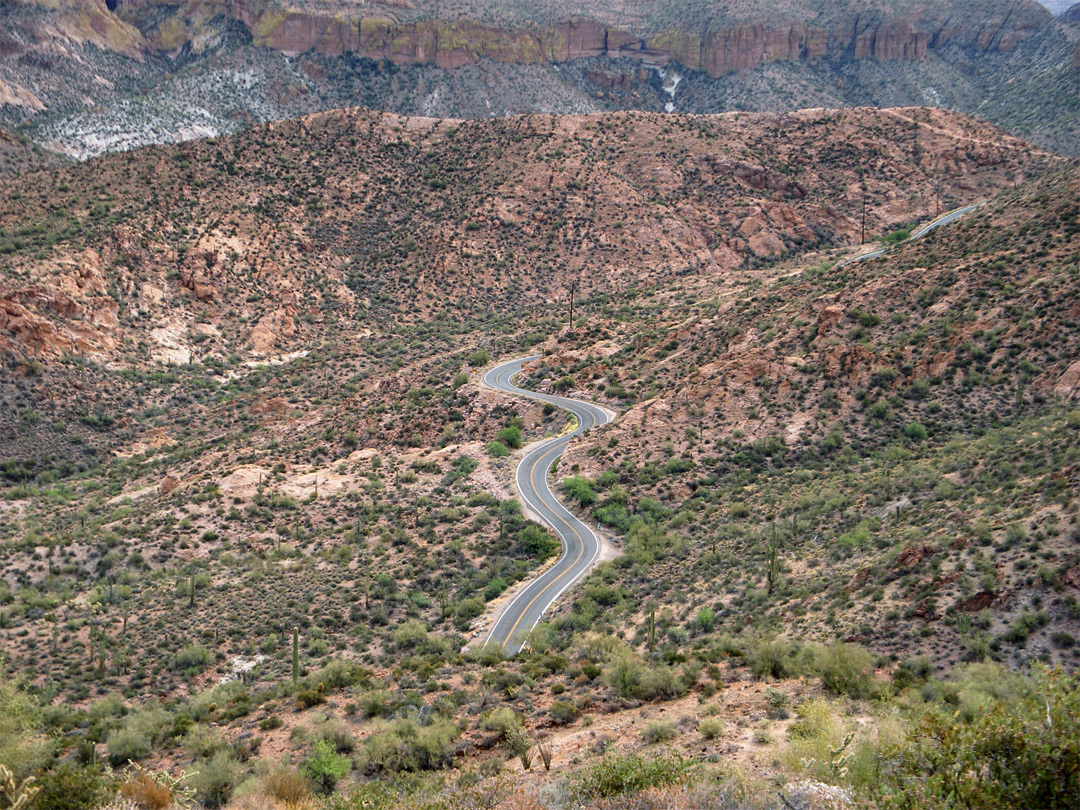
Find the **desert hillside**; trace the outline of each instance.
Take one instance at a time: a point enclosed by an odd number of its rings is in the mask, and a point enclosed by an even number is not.
[[[26,172],[36,153],[17,140],[23,173],[0,183],[0,758],[0,805],[33,808],[530,808],[837,808],[1069,807],[1076,790],[1080,568],[1078,548],[1080,167],[963,115],[919,107],[691,116],[636,112],[475,120],[418,118],[351,108]],[[548,483],[605,540],[603,561],[558,600],[514,659],[482,644],[493,619],[561,550],[556,536],[530,518],[514,482],[517,464],[532,443],[572,428],[561,409],[484,388],[482,370],[530,353],[521,385],[603,404],[615,418],[573,442]],[[941,212],[972,205],[957,221],[922,232]]]

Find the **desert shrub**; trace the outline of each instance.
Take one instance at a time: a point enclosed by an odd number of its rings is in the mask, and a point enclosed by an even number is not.
[[[880,776],[879,749],[899,736],[896,722],[884,716],[878,718],[876,723],[865,728],[844,713],[842,707],[823,699],[800,702],[795,708],[796,718],[788,728],[789,746],[781,755],[782,760],[794,771],[804,773],[813,780],[829,784],[844,784],[863,790],[872,788]]]
[[[33,771],[41,767],[51,753],[52,745],[42,731],[41,707],[37,700],[24,692],[15,680],[0,681],[0,765],[9,769],[14,780],[20,782]]]
[[[151,740],[145,732],[136,728],[126,726],[110,732],[106,740],[106,745],[110,764],[114,767],[118,767],[130,761],[138,761],[148,756],[152,748]]]
[[[560,485],[561,490],[575,500],[582,506],[586,506],[590,505],[596,501],[597,496],[590,482],[586,478],[579,476],[572,476],[563,479]]]
[[[528,523],[517,533],[517,542],[526,553],[543,561],[561,550],[561,545],[558,539],[549,531],[533,523]]]
[[[552,721],[558,724],[563,725],[574,722],[578,717],[580,713],[578,709],[572,702],[564,700],[555,700],[549,710]]]
[[[461,629],[467,629],[471,621],[476,617],[483,613],[484,605],[482,598],[478,597],[469,597],[460,601],[455,608],[455,624]]]
[[[814,669],[820,676],[825,687],[837,694],[855,698],[867,697],[871,692],[872,678],[875,662],[873,655],[864,649],[855,645],[844,643],[836,643],[816,649],[814,657]]]
[[[428,639],[428,632],[424,623],[418,620],[410,620],[405,622],[393,631],[391,636],[395,644],[402,649],[411,649],[427,641]]]
[[[483,591],[483,597],[486,602],[495,599],[503,593],[509,585],[508,581],[503,577],[496,577],[488,582]]]
[[[192,758],[209,758],[216,752],[225,747],[225,741],[218,730],[207,725],[201,723],[191,726],[183,736],[183,746]]]
[[[712,740],[722,735],[724,730],[724,724],[722,719],[718,717],[708,717],[702,719],[697,726],[698,730],[706,740]]]
[[[1080,790],[1080,676],[1037,667],[1025,687],[1005,701],[987,697],[969,719],[947,706],[927,705],[919,708],[913,727],[903,742],[882,748],[879,755],[886,763],[876,789],[879,806],[894,808],[993,808],[1034,807],[1050,809],[1075,807]]]
[[[493,440],[487,444],[486,449],[489,455],[496,458],[500,458],[509,456],[510,452],[505,445],[498,441]]]
[[[780,679],[793,676],[798,674],[797,649],[789,640],[781,636],[774,637],[763,636],[751,639],[746,656],[747,662],[755,676],[761,678]]]
[[[904,436],[913,441],[920,442],[926,439],[928,434],[927,430],[921,423],[913,422],[906,425],[904,429]]]
[[[94,810],[108,801],[115,791],[115,781],[98,766],[83,766],[70,761],[59,761],[37,776],[36,783],[39,790],[35,799],[31,806],[37,810]]]
[[[1011,625],[1004,635],[1005,640],[1011,643],[1022,645],[1026,642],[1027,638],[1040,627],[1048,622],[1048,615],[1042,611],[1036,612],[1024,611]]]
[[[505,736],[505,741],[507,746],[516,757],[518,757],[524,770],[529,770],[532,762],[532,753],[533,741],[529,736],[525,729],[519,726],[516,726],[509,729]]]
[[[610,666],[605,669],[604,676],[605,682],[612,687],[617,696],[626,699],[632,698],[636,696],[640,687],[643,670],[642,664],[634,658],[628,655],[622,655],[615,659]]]
[[[264,795],[290,806],[302,805],[310,797],[311,791],[307,779],[299,769],[288,765],[278,765],[271,768],[261,780],[261,789]]]
[[[441,769],[452,762],[459,730],[455,724],[441,717],[437,717],[425,726],[410,718],[378,723],[371,736],[366,739],[358,755],[358,764],[367,771],[392,773],[404,771],[414,772]]]
[[[217,808],[227,804],[242,775],[242,767],[230,750],[221,749],[208,758],[197,760],[194,765],[194,774],[191,781],[197,799],[208,808]]]
[[[349,725],[334,716],[325,716],[317,719],[314,725],[314,731],[317,737],[330,743],[338,753],[349,753],[355,750],[357,742]]]
[[[366,717],[389,717],[395,711],[397,704],[391,693],[385,690],[369,690],[357,697],[357,702],[360,712]]]
[[[899,692],[912,685],[925,682],[931,678],[934,670],[928,658],[920,656],[913,658],[906,658],[898,664],[892,675],[894,686]]]
[[[373,675],[372,671],[355,662],[335,658],[308,676],[307,680],[313,683],[323,683],[327,690],[333,690],[353,686],[368,687],[372,682]]]
[[[681,784],[689,781],[693,774],[695,764],[674,753],[668,756],[656,756],[645,758],[634,755],[620,756],[607,756],[582,772],[571,786],[571,792],[580,803],[587,805],[595,800],[629,793],[634,793],[647,789]]]
[[[517,425],[510,425],[500,430],[496,435],[496,440],[502,443],[512,449],[519,449],[522,445],[523,440],[521,430]]]
[[[677,737],[677,732],[674,725],[669,721],[658,720],[648,722],[642,732],[642,737],[646,742],[651,744],[673,740]]]
[[[320,688],[321,684],[314,687],[301,689],[295,693],[295,697],[299,707],[305,709],[324,703],[326,699],[324,688]]]
[[[682,675],[670,666],[662,666],[648,667],[643,670],[635,696],[647,700],[671,700],[685,695],[688,690],[688,685]]]
[[[174,803],[173,791],[168,784],[153,778],[151,774],[143,769],[133,774],[120,784],[118,788],[118,793],[120,797],[131,803],[141,810],[168,810]]]
[[[171,664],[172,668],[188,676],[196,675],[202,672],[214,658],[208,649],[198,644],[189,644],[174,655]]]
[[[480,723],[481,728],[488,731],[496,731],[506,736],[511,729],[521,727],[522,719],[511,707],[500,707],[489,712],[482,717]]]
[[[348,757],[338,753],[334,745],[328,740],[324,738],[319,740],[314,744],[311,752],[304,764],[305,771],[319,792],[325,794],[332,792],[339,780],[351,770],[351,763]]]

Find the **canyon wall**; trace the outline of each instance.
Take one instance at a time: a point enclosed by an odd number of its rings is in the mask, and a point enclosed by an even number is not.
[[[568,61],[597,56],[636,58],[653,65],[673,61],[715,77],[777,61],[849,56],[855,58],[922,60],[929,50],[951,44],[981,52],[1009,52],[1050,21],[1049,15],[1033,7],[1004,5],[977,16],[960,12],[957,8],[923,8],[910,18],[878,11],[840,14],[835,22],[825,25],[792,23],[775,18],[704,31],[667,30],[641,35],[589,18],[574,18],[544,28],[483,24],[464,19],[426,19],[402,21],[388,16],[363,16],[346,12],[284,7],[262,0],[121,0],[117,14],[136,25],[154,47],[175,48],[176,19],[181,16],[189,33],[193,22],[224,16],[239,22],[250,32],[256,45],[291,54],[315,51],[330,57],[352,52],[360,57],[389,60],[398,64],[431,64],[453,69],[482,59],[521,64]],[[173,16],[162,23],[166,8]]]
[[[426,63],[452,69],[484,58],[511,63],[561,62],[596,56],[636,58],[659,65],[671,61],[718,76],[776,61],[848,56],[857,59],[923,59],[929,50],[951,44],[981,52],[1009,52],[1033,34],[1041,21],[1034,15],[1002,14],[982,19],[906,20],[886,19],[879,14],[859,15],[830,29],[794,24],[753,23],[701,34],[685,31],[666,31],[643,38],[589,19],[575,18],[546,29],[533,30],[492,27],[461,20],[430,20],[400,23],[384,18],[361,18],[273,9],[257,12],[247,2],[235,6],[236,17],[251,29],[256,44],[292,54],[313,50],[332,56],[351,51],[361,57],[390,60],[399,64]]]

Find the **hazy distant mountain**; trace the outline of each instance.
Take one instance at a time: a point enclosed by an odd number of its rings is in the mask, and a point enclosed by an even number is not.
[[[1057,16],[1069,9],[1072,4],[1072,0],[1039,0],[1039,2],[1049,10],[1053,15]]]

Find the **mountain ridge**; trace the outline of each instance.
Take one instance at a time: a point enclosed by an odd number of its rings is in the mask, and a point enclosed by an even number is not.
[[[624,109],[710,113],[732,110],[782,111],[809,107],[934,105],[978,115],[1043,146],[1070,155],[1080,148],[1080,47],[1072,30],[1034,2],[1006,3],[989,0],[954,0],[944,7],[877,3],[868,8],[837,0],[807,8],[746,3],[731,7],[714,3],[630,4],[606,0],[571,7],[555,2],[538,5],[308,3],[302,6],[257,0],[137,0],[107,4],[100,0],[28,0],[0,8],[0,125],[24,132],[39,144],[80,159],[107,151],[232,132],[251,123],[358,105],[410,115],[475,118],[533,112],[576,114]]]

